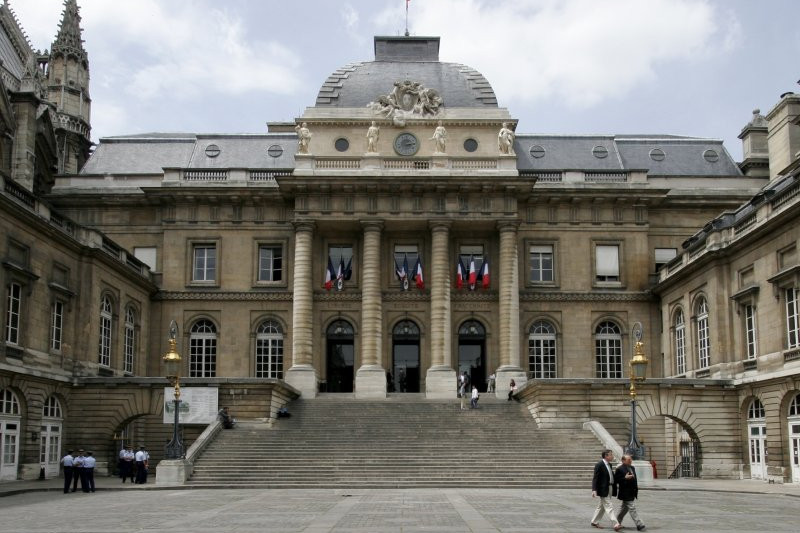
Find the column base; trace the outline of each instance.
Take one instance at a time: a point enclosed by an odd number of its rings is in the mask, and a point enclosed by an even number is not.
[[[364,365],[357,370],[355,380],[355,398],[360,399],[382,399],[386,398],[387,391],[386,372],[380,365]]]
[[[527,381],[527,375],[520,367],[505,366],[503,367],[499,367],[496,371],[496,397],[499,398],[506,399],[510,388],[510,382],[513,378],[518,389],[522,387]]]
[[[293,365],[286,373],[284,381],[300,391],[303,398],[316,398],[318,389],[316,370],[310,365]]]
[[[449,367],[443,366],[430,367],[426,374],[426,397],[433,399],[451,399],[455,400],[457,397],[457,379],[455,370]]]
[[[178,459],[172,460],[164,459],[157,464],[156,469],[156,485],[165,486],[175,486],[184,485],[186,481],[193,471],[193,464],[183,459]]]
[[[636,477],[639,482],[652,482],[654,478],[653,477],[653,470],[652,466],[649,461],[637,460],[633,460],[632,464],[636,470]]]

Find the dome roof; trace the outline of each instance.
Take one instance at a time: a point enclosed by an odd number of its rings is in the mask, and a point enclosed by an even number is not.
[[[463,64],[440,62],[438,57],[439,37],[387,37],[375,36],[375,61],[349,64],[331,74],[320,89],[316,101],[316,107],[363,107],[392,91],[395,82],[409,81],[419,83],[422,87],[435,90],[442,98],[444,107],[498,107],[495,94],[491,86],[481,73]]]

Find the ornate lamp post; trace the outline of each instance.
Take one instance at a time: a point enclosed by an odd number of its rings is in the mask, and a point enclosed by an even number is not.
[[[172,386],[174,386],[174,430],[172,440],[165,446],[165,459],[181,459],[184,454],[183,445],[180,438],[179,430],[180,390],[179,378],[181,367],[181,357],[176,348],[176,340],[178,332],[177,323],[173,319],[170,324],[169,335],[169,350],[163,357],[164,364],[167,378]]]
[[[633,327],[632,332],[635,339],[634,355],[630,362],[630,378],[631,416],[631,438],[625,452],[631,455],[634,460],[638,460],[643,459],[642,454],[642,447],[637,438],[636,427],[636,381],[644,382],[648,360],[644,353],[642,340],[643,336],[643,331],[641,323],[636,322]]]

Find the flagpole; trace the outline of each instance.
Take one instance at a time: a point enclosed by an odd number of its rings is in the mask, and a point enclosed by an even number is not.
[[[409,37],[408,22],[408,11],[409,1],[411,0],[406,0],[406,22],[405,26],[406,26],[405,32],[405,36]]]

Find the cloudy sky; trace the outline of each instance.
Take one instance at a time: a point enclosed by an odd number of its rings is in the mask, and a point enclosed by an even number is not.
[[[800,66],[800,1],[786,0],[410,0],[409,29],[412,35],[441,35],[441,60],[465,63],[482,72],[491,83],[501,105],[520,121],[518,133],[662,133],[721,138],[735,159],[741,160],[739,133],[757,107],[765,114],[785,91],[799,92]],[[351,61],[373,59],[372,35],[400,35],[405,29],[405,0],[80,0],[83,34],[90,61],[93,141],[105,136],[156,131],[211,133],[264,132],[268,121],[292,120],[313,104],[321,83],[333,70]],[[49,48],[57,31],[63,0],[8,0],[35,49]]]

